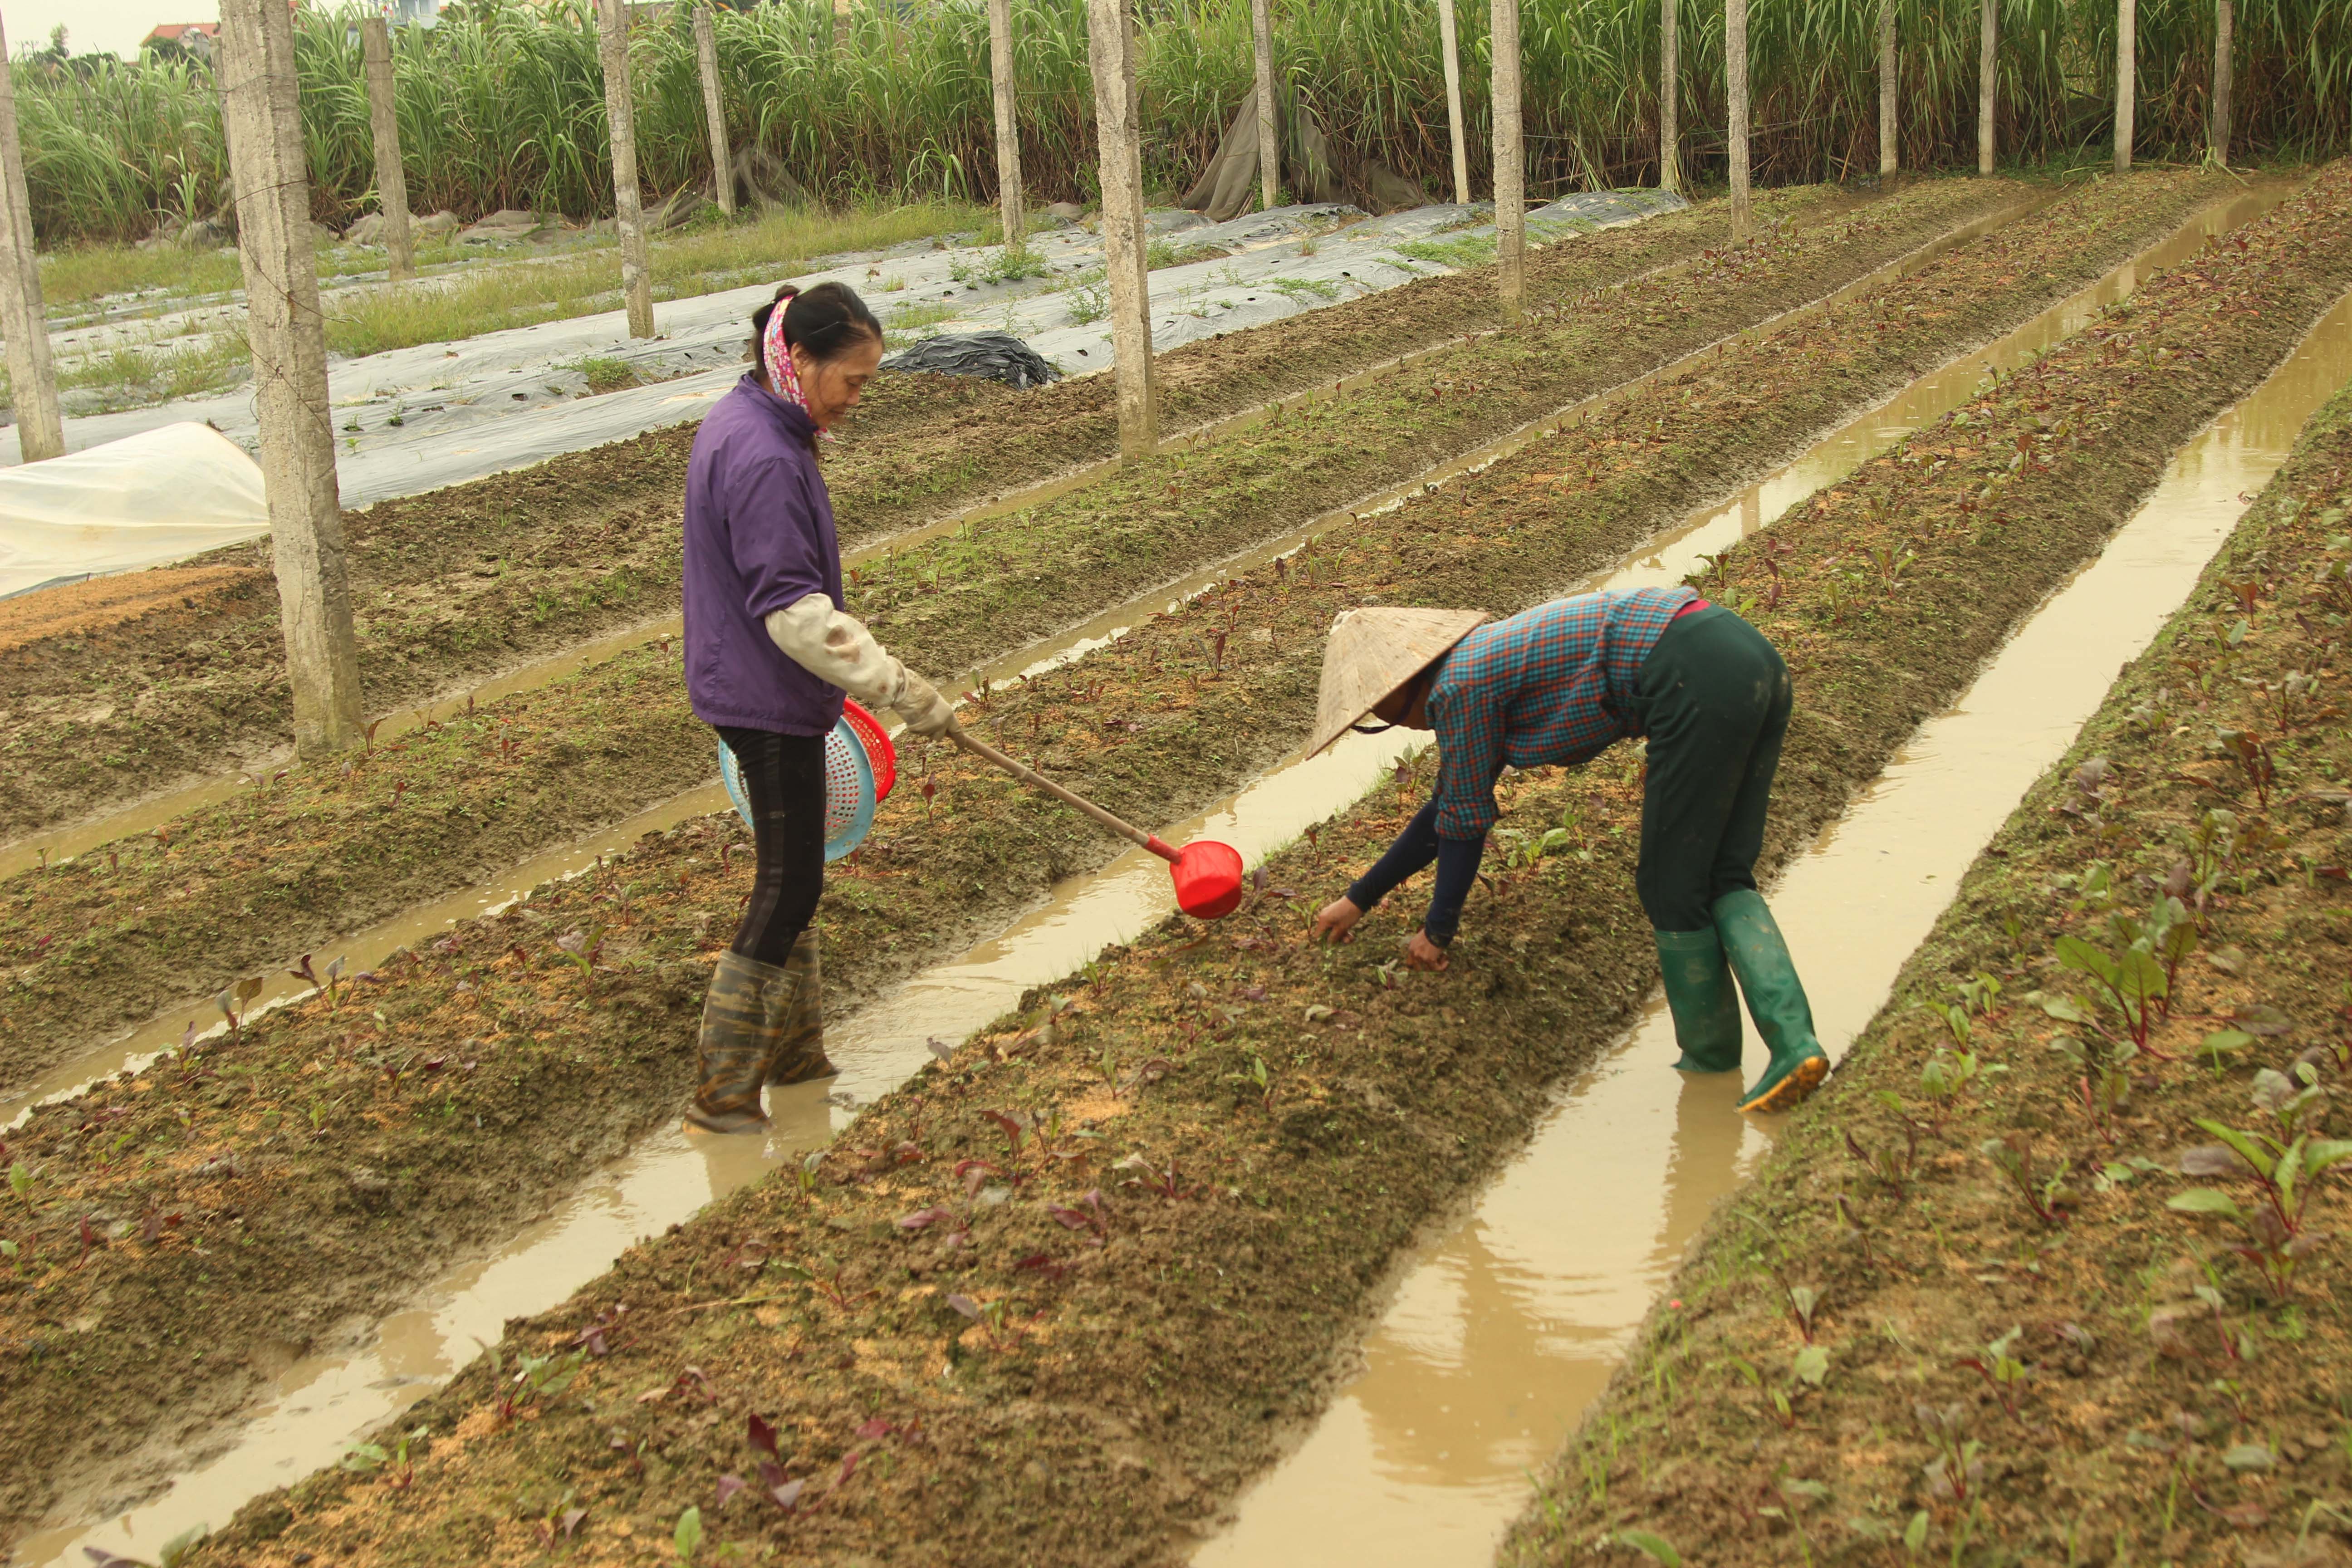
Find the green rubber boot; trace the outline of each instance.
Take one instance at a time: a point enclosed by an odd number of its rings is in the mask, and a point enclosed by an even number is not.
[[[1743,1034],[1738,996],[1721,942],[1714,927],[1692,931],[1653,931],[1681,1058],[1674,1065],[1677,1070],[1698,1073],[1735,1072],[1740,1068]]]
[[[1791,1110],[1811,1094],[1827,1076],[1830,1063],[1815,1035],[1810,1006],[1783,938],[1760,893],[1743,889],[1717,900],[1712,908],[1716,927],[1748,1006],[1770,1055],[1766,1071],[1738,1104],[1741,1110],[1775,1113]]]
[[[771,1085],[787,1085],[835,1075],[836,1070],[824,1050],[821,959],[818,932],[813,926],[803,931],[792,948],[783,967],[797,982],[766,1077]]]
[[[698,1045],[698,1093],[685,1118],[689,1127],[718,1133],[763,1132],[771,1123],[761,1106],[761,1090],[797,987],[797,977],[783,966],[765,964],[730,952],[719,959],[706,996]]]

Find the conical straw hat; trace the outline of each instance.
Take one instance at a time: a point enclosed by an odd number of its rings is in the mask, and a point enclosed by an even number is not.
[[[1307,753],[1310,757],[1326,749],[1420,670],[1445,653],[1488,616],[1485,611],[1407,608],[1367,608],[1344,612],[1336,618],[1328,637],[1320,680],[1317,720]]]

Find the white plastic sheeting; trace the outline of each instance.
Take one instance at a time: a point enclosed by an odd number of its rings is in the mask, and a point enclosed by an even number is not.
[[[57,579],[152,566],[268,532],[263,475],[254,459],[227,437],[203,425],[184,421],[46,461],[0,469],[0,597]]]
[[[346,507],[427,491],[698,419],[741,375],[749,315],[774,287],[766,283],[656,304],[657,340],[628,340],[624,312],[613,311],[338,362],[331,366],[341,497]],[[1229,251],[1225,258],[1157,269],[1150,275],[1155,352],[1344,300],[1476,261],[1494,233],[1489,207],[1435,205],[1364,220],[1349,207],[1293,205],[1211,225],[1196,214],[1161,209],[1150,215],[1150,232],[1179,250],[1200,245]],[[1033,237],[1048,275],[1000,281],[999,247],[910,246],[845,258],[798,279],[803,286],[835,278],[858,288],[888,327],[911,306],[926,307],[939,330],[1008,330],[1074,375],[1109,367],[1108,322],[1099,318],[1100,238],[1076,226]],[[69,447],[178,420],[205,419],[249,447],[257,434],[249,388],[152,408],[66,420]],[[1572,195],[1528,213],[1530,240],[1556,242],[1682,207],[1680,197],[1651,190]],[[623,360],[652,384],[583,398],[588,357]],[[0,464],[16,460],[16,431],[0,428]]]

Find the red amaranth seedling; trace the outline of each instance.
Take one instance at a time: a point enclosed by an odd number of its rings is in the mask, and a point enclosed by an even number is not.
[[[1983,1141],[1979,1152],[2000,1170],[2036,1219],[2045,1226],[2054,1226],[2065,1222],[2065,1211],[2077,1198],[2063,1183],[2072,1163],[2063,1160],[2047,1178],[2036,1177],[2031,1136],[2023,1131],[2014,1131]]]
[[[2305,1226],[2305,1208],[2309,1183],[2352,1154],[2352,1140],[2313,1139],[2309,1129],[2325,1095],[2315,1083],[2316,1072],[2305,1068],[2301,1083],[2271,1068],[2257,1072],[2251,1095],[2255,1106],[2273,1118],[2278,1132],[2240,1131],[2212,1119],[2198,1119],[2195,1125],[2222,1142],[2185,1151],[2179,1163],[2183,1174],[2205,1176],[2237,1174],[2252,1178],[2261,1201],[2245,1210],[2227,1194],[2213,1188],[2190,1189],[2167,1201],[2174,1211],[2231,1220],[2242,1227],[2246,1238],[2226,1249],[2255,1268],[2279,1298],[2289,1295],[2299,1263],[2322,1245],[2325,1237]]]

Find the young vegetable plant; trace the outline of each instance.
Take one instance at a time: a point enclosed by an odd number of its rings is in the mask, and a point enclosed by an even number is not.
[[[2229,1194],[2215,1188],[2197,1188],[2174,1195],[2167,1205],[2177,1212],[2223,1218],[2242,1226],[2246,1239],[2230,1245],[2228,1250],[2255,1268],[2278,1297],[2287,1297],[2301,1260],[2317,1249],[2325,1237],[2304,1225],[2308,1183],[2352,1155],[2352,1141],[2314,1139],[2308,1124],[2324,1096],[2305,1067],[2302,1083],[2267,1068],[2257,1073],[2252,1091],[2255,1107],[2272,1116],[2278,1132],[2240,1131],[2212,1119],[2198,1119],[2196,1125],[2222,1142],[2189,1150],[2179,1159],[2184,1174],[2205,1176],[2238,1174],[2252,1178],[2259,1201],[2244,1209]]]
[[[2021,1131],[1985,1140],[1979,1151],[2004,1174],[2036,1219],[2045,1226],[2059,1226],[2066,1217],[2064,1211],[2074,1200],[2074,1194],[2063,1183],[2071,1163],[2063,1161],[2046,1179],[2036,1175],[2030,1135]]]
[[[1937,1454],[1921,1468],[1931,1495],[1967,1507],[1982,1478],[1981,1442],[1965,1437],[1964,1408],[1956,1403],[1939,1409],[1922,1402],[1915,1404],[1915,1418]]]
[[[1956,1367],[1977,1371],[2000,1401],[2006,1415],[2014,1419],[2019,1415],[2018,1400],[2023,1385],[2031,1375],[2031,1369],[2015,1358],[2012,1352],[2023,1334],[2021,1327],[2012,1327],[2008,1332],[1987,1344],[1980,1354],[1963,1358],[1954,1363]]]

